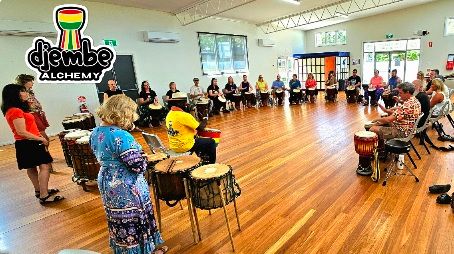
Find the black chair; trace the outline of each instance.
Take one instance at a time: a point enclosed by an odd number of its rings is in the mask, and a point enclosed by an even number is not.
[[[386,176],[382,184],[384,186],[386,186],[387,180],[393,175],[397,174],[396,164],[398,163],[400,153],[401,154],[407,154],[414,165],[414,161],[410,158],[409,152],[411,148],[411,146],[409,142],[402,141],[400,140],[393,139],[388,141],[385,144],[385,150],[390,153],[393,154],[393,159],[391,163],[390,161],[390,167],[386,168],[385,167],[386,175]],[[416,182],[420,182],[418,178],[413,172],[406,164],[402,162],[403,165],[406,170],[414,177]]]

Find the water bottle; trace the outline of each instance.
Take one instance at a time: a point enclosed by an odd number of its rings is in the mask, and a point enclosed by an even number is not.
[[[400,154],[398,158],[398,160],[397,165],[398,169],[403,169],[404,159],[404,154]]]

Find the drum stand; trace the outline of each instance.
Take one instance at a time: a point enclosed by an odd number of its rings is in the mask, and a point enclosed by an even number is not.
[[[223,183],[218,180],[217,183],[219,193],[221,200],[225,218],[229,235],[230,240],[233,251],[235,251],[234,241],[232,235],[230,226],[230,222],[227,215],[226,205],[225,198],[223,194],[225,189]],[[238,214],[236,202],[236,198],[233,198],[234,207],[238,228],[240,232],[241,230]],[[201,237],[198,220],[197,214],[195,206],[193,208],[194,212],[194,216],[196,221],[197,228],[200,241],[201,241]],[[211,210],[209,210],[210,214],[211,216]]]
[[[398,164],[396,163],[400,163],[398,157],[399,159],[399,154],[393,154],[394,159],[390,162],[391,166],[389,168],[385,168],[386,174],[386,176],[382,184],[384,186],[386,186],[387,182],[388,179],[393,175],[397,175],[398,173],[397,171],[398,169],[396,165]],[[404,168],[414,177],[416,182],[420,182],[418,178],[408,166],[403,162],[401,162]]]
[[[192,203],[190,197],[190,192],[188,183],[186,178],[183,178],[188,209],[191,225],[191,229],[193,236],[194,242],[197,244],[201,239],[199,226],[196,213],[193,214],[193,211],[195,211],[195,207],[192,206]],[[162,232],[162,224],[161,215],[159,194],[158,186],[160,186],[158,177],[154,176],[152,181],[156,181],[157,185],[153,183],[153,188],[152,188],[155,199],[155,204],[159,231]],[[181,199],[180,201],[179,199],[180,209],[183,210],[183,207],[181,203]],[[195,229],[194,221],[194,217],[195,217],[196,223],[197,229]],[[198,233],[198,237],[197,239],[196,233]]]

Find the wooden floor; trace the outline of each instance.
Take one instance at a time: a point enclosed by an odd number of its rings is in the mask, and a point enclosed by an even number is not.
[[[242,230],[238,231],[235,225],[233,205],[229,205],[228,212],[238,253],[454,253],[454,215],[449,205],[439,205],[435,203],[436,195],[428,195],[428,187],[433,184],[452,184],[454,153],[439,152],[431,149],[433,155],[428,155],[421,146],[416,146],[422,155],[422,160],[415,160],[419,168],[414,171],[421,181],[417,184],[412,177],[400,175],[392,178],[385,187],[355,173],[358,157],[354,150],[353,137],[355,131],[362,130],[365,122],[378,116],[377,108],[347,104],[342,93],[338,103],[325,103],[320,96],[316,104],[297,105],[244,110],[210,118],[209,127],[222,129],[222,139],[218,149],[218,162],[230,164],[243,192],[237,201]],[[55,253],[64,248],[77,248],[109,253],[107,227],[103,208],[98,191],[84,192],[81,187],[71,182],[72,170],[66,166],[58,139],[54,137],[49,150],[55,159],[54,167],[57,172],[51,176],[51,187],[58,187],[67,199],[60,204],[46,207],[41,206],[33,195],[33,189],[25,173],[16,169],[15,152],[12,146],[0,147],[1,160],[0,165],[0,253]],[[231,248],[222,210],[216,210],[210,215],[205,211],[198,211],[203,240],[198,245],[193,244],[187,210],[178,207],[170,208],[161,203],[163,214],[163,236],[172,253],[230,253]],[[166,144],[167,140],[163,127],[147,131],[158,134]],[[454,135],[452,127],[445,122],[445,129],[449,134]],[[138,141],[146,147],[138,132],[134,134]],[[435,130],[429,130],[430,137],[435,137]]]

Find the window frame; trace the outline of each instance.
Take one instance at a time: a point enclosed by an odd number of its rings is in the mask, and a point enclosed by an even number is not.
[[[199,52],[202,75],[207,76],[217,75],[232,74],[236,74],[249,73],[249,62],[248,41],[246,35],[232,34],[213,33],[207,32],[197,32],[198,43],[199,47]],[[216,71],[211,72],[204,70],[203,58],[202,51],[201,42],[200,40],[203,35],[215,35],[215,59]],[[218,49],[218,45],[217,41],[216,36],[228,36],[230,40],[230,44],[231,54],[230,59],[232,66],[232,70],[220,70],[219,68]],[[244,52],[245,61],[246,65],[244,69],[236,69],[235,66],[233,45],[234,45],[233,41],[237,37],[244,37],[244,46],[245,54]]]

